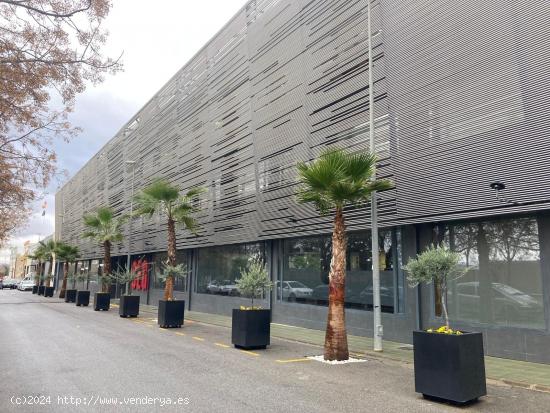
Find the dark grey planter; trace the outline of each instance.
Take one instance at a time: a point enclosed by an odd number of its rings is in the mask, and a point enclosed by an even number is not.
[[[94,298],[94,311],[99,311],[101,310],[105,311],[109,311],[110,305],[110,301],[111,297],[110,293],[100,292],[96,292]]]
[[[42,285],[38,287],[38,295],[44,295],[45,289],[46,287],[43,285]]]
[[[90,295],[90,291],[86,290],[76,291],[76,306],[88,306],[89,304]]]
[[[169,301],[163,300],[159,300],[158,313],[158,323],[161,328],[179,328],[184,324],[184,320],[185,300],[175,300]]]
[[[65,294],[65,302],[74,303],[76,300],[76,296],[77,290],[75,289],[66,289]]]
[[[139,313],[140,296],[136,295],[124,295],[120,297],[119,309],[119,313],[120,317],[137,317]]]
[[[233,309],[232,314],[232,343],[236,348],[251,349],[265,349],[270,343],[270,333],[271,311],[266,309],[262,310],[247,310]]]
[[[485,372],[483,344],[483,338],[481,333],[464,333],[460,335],[452,335],[413,331],[415,390],[428,398],[444,400],[459,404],[469,403],[487,394]]]
[[[47,297],[53,297],[54,293],[54,287],[45,287],[44,296]]]
[[[37,294],[38,292],[38,286],[34,285],[32,288],[32,294]]]

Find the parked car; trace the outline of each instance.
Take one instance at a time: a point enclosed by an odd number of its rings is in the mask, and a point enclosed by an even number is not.
[[[227,280],[225,280],[221,282],[220,289],[220,294],[234,296],[240,295],[236,284],[234,281]]]
[[[327,284],[320,284],[314,288],[312,293],[311,298],[317,305],[328,305],[329,285]],[[345,301],[346,307],[353,307],[357,302],[357,296],[351,288],[346,287],[345,296]]]
[[[220,294],[221,292],[221,282],[217,280],[213,280],[207,285],[206,289],[207,293],[212,294]]]
[[[13,289],[17,288],[18,280],[11,278],[4,278],[2,281],[2,289],[6,288]]]
[[[509,285],[492,281],[491,286],[491,291],[492,297],[483,297],[483,300],[491,300],[494,316],[502,321],[510,321],[527,320],[539,317],[543,314],[543,308],[542,303],[532,296]],[[458,302],[458,309],[460,317],[475,318],[479,315],[481,296],[480,286],[478,281],[456,283],[456,291]],[[448,292],[448,298],[450,306],[454,304],[452,287]]]
[[[0,289],[3,289],[3,281],[4,280],[0,279]]]
[[[386,287],[381,285],[380,288],[380,300],[382,308],[389,308],[393,309],[394,305],[394,293],[393,288]],[[359,294],[361,302],[368,306],[372,306],[373,302],[373,286],[368,286]]]
[[[282,294],[283,300],[295,301],[298,299],[302,299],[309,298],[313,295],[313,290],[304,284],[298,281],[283,281],[282,286]],[[277,288],[279,288],[279,282],[277,282]]]
[[[30,277],[25,277],[18,285],[18,290],[23,291],[32,290],[33,286],[35,285],[35,281]]]

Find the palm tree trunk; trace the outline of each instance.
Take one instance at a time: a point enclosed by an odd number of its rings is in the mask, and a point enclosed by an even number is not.
[[[327,324],[324,349],[324,360],[347,360],[349,356],[345,318],[345,282],[346,260],[347,241],[345,223],[342,208],[337,208],[334,220],[334,228],[332,238],[332,256],[329,277],[329,302]]]
[[[175,225],[175,221],[169,216],[168,223],[168,247],[167,251],[168,257],[168,262],[170,266],[176,266],[176,244]],[[173,300],[173,277],[169,275],[166,280],[164,295],[164,300]]]
[[[41,266],[40,260],[37,265],[36,272],[36,286],[38,287],[40,284]]]
[[[50,287],[50,283],[51,279],[50,278],[46,278],[46,287]],[[50,266],[50,272],[52,271],[53,261],[53,259],[51,259],[49,260]]]
[[[111,244],[109,241],[105,241],[103,245],[104,249],[104,256],[103,275],[107,275],[111,274]],[[102,282],[101,291],[104,292],[108,292],[107,289],[107,284],[106,282]]]
[[[63,265],[63,279],[61,288],[59,296],[59,298],[65,298],[66,292],[67,282],[68,266],[69,266],[68,262],[65,262]]]

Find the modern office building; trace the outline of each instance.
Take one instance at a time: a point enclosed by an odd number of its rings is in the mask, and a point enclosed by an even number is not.
[[[205,187],[198,236],[178,230],[178,261],[188,264],[189,276],[177,284],[177,292],[192,310],[230,315],[231,309],[246,302],[235,289],[235,279],[251,257],[264,256],[276,288],[262,304],[272,309],[273,322],[325,329],[330,245],[331,219],[320,217],[312,207],[297,204],[294,196],[297,161],[310,161],[326,148],[369,149],[369,93],[373,93],[379,176],[394,180],[395,189],[379,194],[380,235],[378,252],[371,253],[369,204],[345,211],[350,235],[347,264],[347,322],[349,333],[372,336],[372,256],[380,262],[384,338],[409,343],[414,329],[441,325],[441,295],[433,285],[410,288],[401,267],[406,260],[432,243],[441,243],[461,253],[462,263],[470,268],[468,275],[452,282],[448,297],[453,326],[468,331],[483,331],[487,354],[550,364],[550,60],[550,3],[545,0],[522,0],[513,2],[434,0],[373,0],[374,89],[368,90],[367,0],[250,0],[56,195],[56,238],[79,245],[84,256],[71,271],[96,273],[101,267],[101,248],[82,238],[82,215],[107,204],[121,214],[129,212],[131,194],[161,176],[185,189],[195,186]],[[134,269],[142,270],[145,278],[134,283],[143,300],[155,305],[163,291],[157,275],[166,250],[166,219],[134,219],[126,240],[113,250],[114,264],[124,264],[130,247]]]

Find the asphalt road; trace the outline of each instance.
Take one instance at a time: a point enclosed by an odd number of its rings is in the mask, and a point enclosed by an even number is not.
[[[80,308],[57,299],[39,297],[28,292],[0,290],[0,412],[96,412],[127,411],[240,412],[442,412],[465,410],[425,400],[414,392],[412,368],[408,365],[372,359],[362,363],[333,366],[314,361],[304,361],[304,356],[321,354],[317,347],[272,338],[272,346],[265,351],[245,352],[230,347],[230,329],[196,323],[188,323],[181,329],[161,330],[151,316],[135,319],[121,319],[113,308],[108,312],[94,312],[92,308]],[[550,412],[550,394],[505,387],[489,386],[489,395],[466,409],[470,411],[505,412]]]

